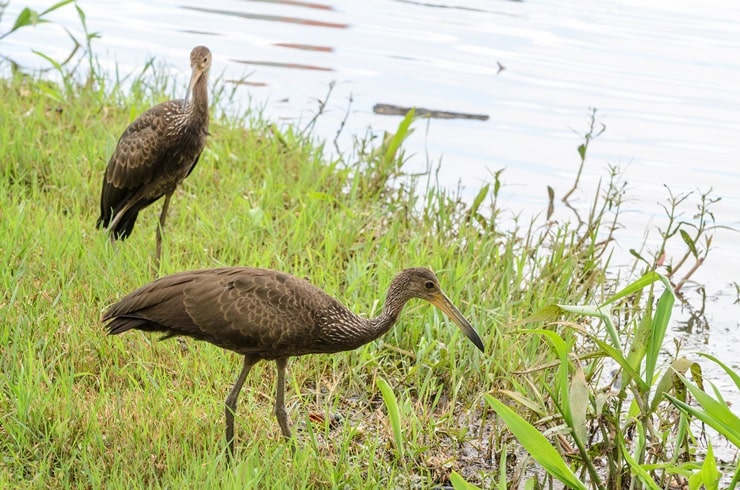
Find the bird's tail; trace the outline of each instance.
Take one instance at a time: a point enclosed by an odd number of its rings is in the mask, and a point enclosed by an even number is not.
[[[165,331],[169,330],[168,328],[144,318],[133,316],[121,316],[115,318],[105,326],[109,334],[114,335],[120,334],[132,329],[155,332],[158,331]]]
[[[108,230],[115,240],[125,240],[131,234],[138,216],[138,210],[131,209],[125,214],[123,216],[116,225],[115,230]],[[108,228],[112,220],[112,213],[108,212],[109,213],[102,212],[96,223],[96,228]]]

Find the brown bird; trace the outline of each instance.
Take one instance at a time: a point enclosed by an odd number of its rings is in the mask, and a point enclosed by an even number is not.
[[[182,272],[160,278],[132,292],[105,311],[102,317],[110,334],[119,334],[131,329],[164,332],[163,339],[182,335],[206,341],[244,356],[243,367],[225,402],[226,436],[230,457],[234,451],[234,417],[238,395],[252,366],[260,360],[275,360],[277,367],[275,414],[284,438],[291,438],[284,402],[285,371],[288,357],[319,353],[331,353],[355,349],[383,335],[395,324],[406,302],[413,298],[426,300],[442,310],[480,350],[484,350],[483,342],[472,326],[441,290],[437,277],[432,271],[424,268],[404,269],[392,279],[381,314],[373,319],[362,318],[349,310],[337,300],[305,280],[274,270],[239,267],[229,267]]]
[[[204,46],[196,46],[190,54],[192,72],[188,90],[184,99],[167,101],[150,108],[129,125],[121,136],[107,166],[103,181],[100,203],[100,216],[97,221],[97,227],[107,227],[112,240],[125,239],[131,234],[139,212],[165,195],[156,235],[156,263],[158,264],[161,253],[161,233],[164,226],[171,197],[178,185],[192,172],[204,148],[208,134],[209,115],[207,85],[212,56],[208,48]]]

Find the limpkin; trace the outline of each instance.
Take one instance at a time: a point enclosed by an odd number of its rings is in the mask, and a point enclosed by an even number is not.
[[[480,350],[484,350],[483,342],[472,326],[442,291],[437,278],[431,270],[424,268],[405,269],[394,277],[389,287],[381,313],[376,318],[366,319],[356,315],[327,293],[303,279],[275,270],[239,267],[228,267],[182,272],[160,278],[130,293],[105,311],[102,317],[110,334],[119,334],[132,329],[164,333],[163,339],[178,336],[186,336],[206,341],[244,356],[242,369],[225,402],[227,457],[232,457],[234,450],[234,416],[239,393],[252,366],[260,360],[275,360],[277,367],[275,414],[283,435],[288,440],[291,436],[284,401],[286,364],[289,357],[318,353],[332,353],[355,349],[383,335],[395,324],[405,304],[414,297],[429,301],[447,315]]]
[[[211,65],[211,52],[206,46],[198,46],[192,49],[190,57],[192,72],[188,89],[184,99],[172,100],[154,106],[142,114],[124,130],[108,163],[103,180],[100,203],[100,216],[97,221],[97,227],[107,227],[112,240],[125,239],[131,234],[139,212],[165,195],[156,235],[156,252],[155,263],[158,264],[161,253],[162,233],[171,197],[178,185],[190,174],[197,163],[206,143],[209,120],[207,87],[209,70]]]

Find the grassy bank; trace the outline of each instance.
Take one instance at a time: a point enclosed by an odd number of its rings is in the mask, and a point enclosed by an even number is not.
[[[223,401],[242,365],[238,356],[192,340],[157,342],[156,337],[137,332],[107,338],[99,320],[101,311],[127,292],[153,279],[151,265],[159,204],[143,211],[131,239],[114,247],[95,225],[102,174],[119,134],[134,117],[163,97],[168,81],[144,75],[129,94],[106,84],[60,85],[20,76],[1,81],[0,146],[5,150],[0,179],[0,317],[0,415],[0,487],[61,488],[266,488],[430,486],[449,484],[453,471],[484,487],[512,475],[500,455],[516,453],[514,439],[488,407],[485,395],[510,392],[530,421],[542,420],[552,408],[548,393],[558,358],[543,338],[522,331],[534,327],[556,328],[571,347],[583,340],[572,330],[559,328],[551,315],[531,317],[557,303],[600,304],[616,287],[606,274],[621,190],[613,181],[595,194],[592,210],[580,225],[545,221],[519,222],[498,200],[498,174],[470,204],[435,184],[434,175],[406,176],[402,142],[409,129],[402,123],[395,137],[360,145],[352,155],[330,161],[319,142],[289,126],[275,127],[252,113],[212,122],[210,140],[198,166],[175,194],[168,219],[161,273],[225,265],[246,265],[280,269],[307,278],[367,317],[377,314],[392,275],[403,267],[428,266],[437,272],[443,288],[481,334],[487,351],[482,355],[439,313],[419,301],[408,306],[398,326],[381,339],[352,352],[291,359],[286,404],[297,436],[294,455],[283,441],[274,416],[274,365],[259,363],[248,378],[236,411],[237,453],[232,467],[224,465]],[[343,421],[335,426],[310,421],[313,413],[340,413]],[[389,411],[400,412],[402,439],[395,437]],[[395,401],[380,393],[383,380],[394,388]],[[596,334],[606,334],[603,323],[582,322]],[[559,425],[555,418],[543,424],[543,429]],[[520,456],[517,468],[528,467]],[[578,345],[583,353],[594,345]],[[578,321],[564,314],[556,319]]]

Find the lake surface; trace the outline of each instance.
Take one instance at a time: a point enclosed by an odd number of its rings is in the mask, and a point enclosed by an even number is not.
[[[136,74],[151,57],[164,62],[183,90],[189,73],[188,53],[195,44],[207,44],[214,54],[213,78],[247,81],[236,89],[243,106],[263,107],[265,115],[273,121],[304,124],[314,115],[331,82],[336,83],[324,116],[318,120],[317,134],[332,141],[347,110],[350,114],[338,144],[347,149],[353,135],[394,130],[401,118],[374,114],[373,105],[380,103],[488,115],[488,120],[420,120],[407,145],[410,171],[427,168],[427,161],[440,162],[440,182],[452,189],[461,184],[470,199],[496,170],[504,168],[502,205],[525,214],[543,213],[547,206],[546,185],[554,187],[557,199],[571,187],[580,161],[576,149],[588,127],[590,107],[607,130],[591,144],[583,179],[573,201],[585,207],[610,164],[619,166],[629,187],[617,258],[628,262],[628,248],[640,248],[645,230],[664,224],[658,203],[667,200],[666,185],[676,194],[713,188],[712,196],[723,198],[712,208],[719,224],[740,229],[740,2],[733,0],[639,2],[635,0],[590,1],[420,0],[314,3],[295,1],[214,0],[210,2],[149,0],[145,2],[80,1],[90,30],[103,36],[92,44],[105,69]],[[740,280],[739,235],[733,231],[717,231],[708,261],[693,277],[697,284],[687,292],[693,307],[676,307],[673,335],[687,342],[687,351],[709,351],[740,371],[740,309],[734,284]],[[1,42],[2,53],[27,67],[49,66],[32,48],[62,60],[72,48],[68,35],[56,24],[18,31]],[[11,1],[3,18],[0,31],[6,31],[24,5],[42,11],[54,2]],[[55,13],[52,18],[82,37],[75,9],[68,6]],[[723,377],[717,385],[740,407],[740,396]],[[707,293],[706,309],[698,312],[702,292]],[[685,210],[687,220],[693,215],[695,199]]]

